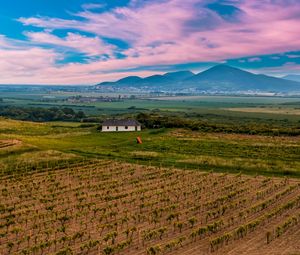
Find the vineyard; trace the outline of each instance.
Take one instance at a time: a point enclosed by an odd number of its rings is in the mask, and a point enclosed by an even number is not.
[[[138,165],[108,161],[93,161],[71,164],[54,171],[49,168],[42,171],[0,177],[0,254],[150,254],[277,254],[294,254],[300,251],[299,237],[300,233],[300,181],[286,178],[252,177],[236,174],[221,174]]]

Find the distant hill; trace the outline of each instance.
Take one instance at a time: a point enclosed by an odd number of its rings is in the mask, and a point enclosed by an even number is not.
[[[162,75],[159,74],[150,76],[149,77],[143,78],[136,76],[129,76],[121,79],[115,82],[103,82],[95,86],[97,87],[97,88],[105,86],[124,87],[134,87],[138,88],[143,87],[154,87],[152,88],[164,86],[162,87],[167,88],[171,85],[171,86],[180,82],[195,75],[195,74],[189,71],[179,71],[177,72],[169,72]]]
[[[195,75],[193,72],[189,71],[180,71],[176,72],[170,72],[163,75],[165,77],[170,78],[174,80],[179,80],[181,81],[191,77]]]
[[[255,74],[240,69],[225,65],[217,65],[188,79],[186,82],[191,86],[197,85],[197,87],[204,90],[208,90],[212,89],[217,90],[248,90],[271,91],[277,92],[290,90],[292,91],[296,90],[300,90],[300,83],[295,82],[260,74]]]
[[[300,75],[287,75],[281,78],[283,78],[284,79],[294,81],[300,82]]]
[[[96,85],[96,88],[103,88],[108,85],[114,87],[129,87],[142,88],[155,89],[169,91],[175,90],[178,91],[185,89],[192,89],[196,91],[226,91],[230,92],[235,91],[246,91],[250,90],[254,91],[271,92],[279,92],[300,91],[300,82],[288,80],[260,74],[255,74],[233,67],[226,65],[217,65],[205,71],[195,74],[189,71],[170,72],[163,75],[154,75],[144,78],[136,76],[129,76],[115,82],[104,82]]]

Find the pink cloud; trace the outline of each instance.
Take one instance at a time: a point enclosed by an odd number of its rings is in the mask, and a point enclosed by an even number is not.
[[[135,8],[134,0],[129,7],[117,8],[111,11],[98,13],[87,10],[76,14],[73,20],[68,20],[56,18],[40,17],[21,18],[18,20],[24,24],[53,30],[66,29],[72,29],[96,34],[94,38],[85,37],[78,34],[70,33],[63,39],[46,32],[35,33],[31,32],[26,33],[33,43],[50,44],[72,48],[90,55],[106,53],[112,56],[115,49],[101,41],[100,37],[110,37],[125,41],[130,44],[130,48],[120,52],[127,57],[123,59],[112,58],[97,60],[85,64],[75,63],[59,66],[55,65],[55,59],[63,57],[55,52],[41,49],[40,55],[54,54],[53,61],[46,62],[45,68],[38,68],[39,72],[31,71],[33,80],[63,83],[90,83],[120,76],[120,71],[127,74],[130,69],[146,66],[178,64],[192,62],[200,62],[221,61],[232,58],[249,57],[253,56],[300,50],[300,5],[298,0],[275,0],[254,1],[250,0],[236,1],[234,5],[241,10],[238,19],[234,21],[227,21],[215,12],[205,8],[205,4],[212,1],[185,0],[168,0],[166,1],[154,1]],[[1,60],[2,56],[0,56],[0,70],[5,67],[5,63],[8,59]],[[80,20],[74,19],[80,16]],[[21,71],[16,75],[22,75]]]
[[[43,73],[49,68],[50,68],[56,64],[54,63],[62,57],[52,50],[46,50],[38,48],[31,48],[29,49],[17,49],[6,50],[0,49],[0,59],[1,81],[3,83],[15,83],[15,81],[19,81],[21,84],[24,79],[30,78],[34,83],[35,78],[39,73]]]
[[[300,65],[294,62],[289,62],[277,67],[266,67],[262,68],[259,70],[250,70],[252,69],[248,70],[251,71],[255,73],[266,74],[273,76],[281,77],[285,75],[292,74],[300,74]]]
[[[261,58],[257,57],[251,57],[253,58],[249,58],[248,61],[249,62],[260,62],[261,60]]]
[[[272,56],[271,59],[275,60],[279,60],[281,58],[277,56]]]
[[[289,58],[300,58],[300,55],[296,54],[287,54],[286,56]]]
[[[103,43],[101,39],[97,37],[93,37],[93,38],[80,35],[81,34],[71,33],[69,32],[65,38],[58,37],[47,32],[26,32],[25,35],[29,38],[31,42],[54,45],[59,46],[71,48],[83,53],[85,53],[90,56],[95,56],[103,54],[111,55],[112,51],[115,47]]]
[[[86,10],[91,10],[96,9],[103,8],[107,5],[103,4],[87,3],[85,4],[84,5],[83,3],[82,8]]]

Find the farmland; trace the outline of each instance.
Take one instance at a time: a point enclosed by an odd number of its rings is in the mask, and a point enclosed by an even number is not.
[[[40,94],[33,98],[29,94],[26,100],[21,95],[17,98],[5,98],[2,104],[11,104],[11,113],[39,118],[54,106],[70,117],[67,121],[37,122],[15,120],[0,117],[0,254],[51,254],[55,255],[80,254],[127,254],[131,255],[228,254],[299,254],[300,248],[298,240],[300,233],[300,131],[297,98],[261,98],[223,97],[127,99],[119,102],[99,102],[82,105],[40,101]],[[100,133],[99,122],[80,120],[71,116],[65,107],[84,112],[88,118],[99,117],[98,121],[109,116],[138,118],[142,115],[145,127],[140,133]],[[137,135],[141,137],[143,144],[136,144]],[[149,128],[153,123],[160,127],[155,129]],[[34,107],[41,107],[37,114]]]
[[[82,110],[88,115],[96,116],[103,115],[121,114],[141,112],[147,112],[157,110],[164,112],[174,113],[178,114],[183,113],[197,113],[206,115],[213,114],[224,116],[248,116],[256,118],[272,118],[277,119],[286,118],[290,120],[297,118],[300,98],[296,97],[249,96],[219,96],[215,95],[187,96],[167,96],[153,97],[148,94],[101,93],[76,92],[48,91],[29,92],[27,91],[21,92],[18,90],[16,91],[3,93],[0,97],[3,101],[0,100],[0,108],[7,105],[26,108],[31,107],[51,108],[52,107],[69,107],[76,111]],[[69,102],[67,99],[76,96],[80,96],[84,98],[91,96],[97,98],[101,97],[113,99],[112,101],[94,102]],[[241,112],[233,114],[231,110],[236,108],[252,108],[257,110],[247,114]],[[265,112],[262,108],[259,112],[256,107],[271,108],[274,110]],[[285,111],[289,111],[291,116],[286,116]]]
[[[286,178],[251,177],[240,174],[218,174],[211,172],[192,171],[132,164],[103,160],[93,160],[79,163],[67,164],[59,169],[45,168],[41,171],[2,177],[0,181],[1,191],[0,254],[211,254],[255,254],[283,254],[294,254],[300,250],[298,239],[300,215],[300,181]]]
[[[269,113],[278,114],[297,115],[300,115],[300,110],[299,108],[295,109],[270,108],[265,108],[262,107],[258,108],[227,108],[227,110],[233,111],[248,112],[250,113],[253,112]]]

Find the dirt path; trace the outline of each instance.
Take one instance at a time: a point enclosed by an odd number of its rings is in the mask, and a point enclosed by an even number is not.
[[[5,148],[17,145],[22,144],[22,141],[15,139],[11,140],[0,140],[0,150],[2,149],[6,149]]]

